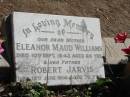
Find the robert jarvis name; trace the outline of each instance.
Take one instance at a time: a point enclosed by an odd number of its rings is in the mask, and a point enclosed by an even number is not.
[[[39,67],[31,66],[31,72],[32,74],[36,74],[39,73],[37,74],[46,73],[62,73],[63,69],[63,67]],[[84,73],[93,72],[94,71],[92,66],[69,66],[67,70],[65,71],[68,73]]]
[[[93,72],[94,71],[92,66],[88,66],[82,65],[84,66],[69,66],[68,71],[67,69],[67,73],[84,73]]]

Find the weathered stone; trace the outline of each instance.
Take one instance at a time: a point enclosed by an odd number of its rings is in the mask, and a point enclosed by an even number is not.
[[[106,59],[106,62],[104,63],[109,64],[117,64],[121,62],[127,62],[128,59],[125,55],[125,54],[121,49],[128,47],[130,43],[130,39],[126,39],[125,43],[115,43],[115,42],[114,38],[103,38],[103,50],[104,48],[103,52],[104,50],[104,55]]]
[[[5,58],[0,55],[0,81],[6,81],[4,80],[9,81],[10,80],[9,75],[10,77],[10,66],[6,60],[4,59]]]
[[[15,12],[12,14],[13,22],[13,41],[14,57],[16,69],[16,77],[17,81],[23,80],[24,79],[29,78],[34,81],[43,82],[41,83],[46,83],[49,85],[57,85],[84,84],[88,83],[95,82],[97,78],[97,76],[104,77],[105,77],[102,57],[103,55],[102,46],[102,42],[100,28],[100,22],[98,18],[79,17],[73,16],[54,15],[48,14],[27,13],[23,12]]]

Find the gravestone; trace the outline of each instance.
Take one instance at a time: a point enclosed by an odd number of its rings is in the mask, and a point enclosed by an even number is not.
[[[102,55],[103,56],[102,46],[102,42],[100,28],[100,22],[98,18],[79,17],[73,16],[56,15],[46,14],[27,13],[23,12],[15,12],[12,14],[13,34],[12,32],[14,51],[14,58],[16,70],[16,80],[18,81],[23,80],[27,78],[31,79],[32,81],[36,81],[40,82],[45,83],[52,86],[55,85],[70,85],[87,84],[92,83],[96,81],[97,77],[104,77],[104,71]]]
[[[9,80],[10,66],[7,61],[6,61],[2,55],[0,55],[0,81]]]
[[[128,39],[126,39],[125,43],[116,43],[114,39],[115,38],[108,37],[110,38],[106,37],[108,38],[103,38],[103,46],[104,50],[102,51],[104,51],[104,55],[106,59],[106,63],[109,64],[113,64],[114,65],[115,64],[116,65],[122,61],[123,62],[124,61],[125,63],[128,59],[125,55],[125,54],[121,49],[129,47],[130,41],[129,37]]]
[[[103,38],[103,46],[104,50],[102,51],[104,51],[105,63],[105,72],[107,77],[120,77],[124,76],[128,74],[130,74],[130,72],[129,67],[130,67],[127,63],[128,61],[128,57],[126,55],[121,49],[126,48],[130,46],[130,39],[128,38],[126,39],[124,43],[116,43],[113,37],[106,37],[108,38]]]

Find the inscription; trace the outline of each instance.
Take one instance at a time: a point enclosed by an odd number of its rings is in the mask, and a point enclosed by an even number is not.
[[[29,78],[33,81],[37,81],[40,82],[45,83],[48,85],[62,85],[67,84],[65,85],[74,84],[84,84],[96,81],[97,76],[104,77],[104,70],[102,64],[103,64],[102,53],[102,42],[100,30],[100,26],[99,19],[95,18],[80,17],[70,16],[42,14],[28,13],[18,12],[14,12],[13,15],[13,26],[14,34],[13,32],[14,44],[14,58],[16,65],[16,77],[17,81],[23,80],[24,79]],[[26,17],[24,21],[23,22],[23,17]],[[102,71],[98,72],[96,72],[100,70]]]

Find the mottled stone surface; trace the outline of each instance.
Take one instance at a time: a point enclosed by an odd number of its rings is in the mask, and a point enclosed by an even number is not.
[[[117,64],[121,62],[121,61],[124,62],[122,61],[127,62],[128,58],[124,55],[126,55],[121,49],[129,47],[130,41],[130,39],[126,39],[125,43],[115,43],[114,38],[103,38],[104,51],[104,55],[106,58],[106,63],[109,64]]]

